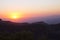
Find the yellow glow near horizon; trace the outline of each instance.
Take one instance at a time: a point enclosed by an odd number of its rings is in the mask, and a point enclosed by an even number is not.
[[[11,17],[12,19],[16,19],[19,18],[18,15],[12,15]]]
[[[14,12],[10,13],[8,17],[9,17],[9,19],[15,20],[16,18],[16,20],[20,18],[21,18],[21,14],[17,12]]]

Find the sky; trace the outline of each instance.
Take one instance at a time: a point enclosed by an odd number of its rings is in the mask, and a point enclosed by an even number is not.
[[[19,21],[17,22],[24,20],[28,21],[29,20],[36,20],[40,18],[41,19],[43,19],[49,16],[58,15],[60,15],[60,0],[0,0],[0,18],[2,18],[2,19],[11,21],[12,19],[14,21],[13,19],[9,18],[13,13],[17,14],[18,14],[17,17],[19,15],[20,18],[14,20],[16,21],[17,20]],[[15,13],[15,12],[16,12],[17,13]]]

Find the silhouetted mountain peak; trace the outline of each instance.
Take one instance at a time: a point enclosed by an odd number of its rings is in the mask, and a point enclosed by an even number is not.
[[[31,23],[34,24],[48,24],[43,21],[41,21],[39,22]]]

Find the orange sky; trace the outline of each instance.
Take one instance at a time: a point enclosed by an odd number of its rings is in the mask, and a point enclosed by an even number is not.
[[[22,21],[26,19],[33,18],[34,19],[35,17],[40,17],[41,18],[42,17],[52,16],[52,15],[60,15],[60,2],[59,2],[60,0],[0,0],[0,18],[4,20],[8,20],[8,21],[18,21],[19,22],[20,20]],[[19,20],[19,21],[18,20]]]
[[[60,12],[56,11],[54,12],[47,12],[35,13],[28,13],[16,12],[12,13],[14,12],[6,12],[5,14],[5,12],[1,14],[0,13],[0,18],[2,18],[4,20],[12,21],[13,22],[17,22],[22,21],[26,19],[33,18],[34,19],[36,17],[41,17],[39,18],[44,17],[55,15],[60,15]],[[15,14],[19,17],[15,19],[12,17],[10,17],[15,15]]]

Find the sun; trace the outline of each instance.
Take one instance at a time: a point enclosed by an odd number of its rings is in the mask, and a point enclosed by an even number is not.
[[[19,18],[18,15],[14,15],[10,17],[13,19],[15,19]]]
[[[9,19],[16,20],[20,18],[21,18],[21,13],[15,12],[13,12],[9,14]]]
[[[15,18],[19,18],[16,16],[12,16],[12,18],[17,19]]]

